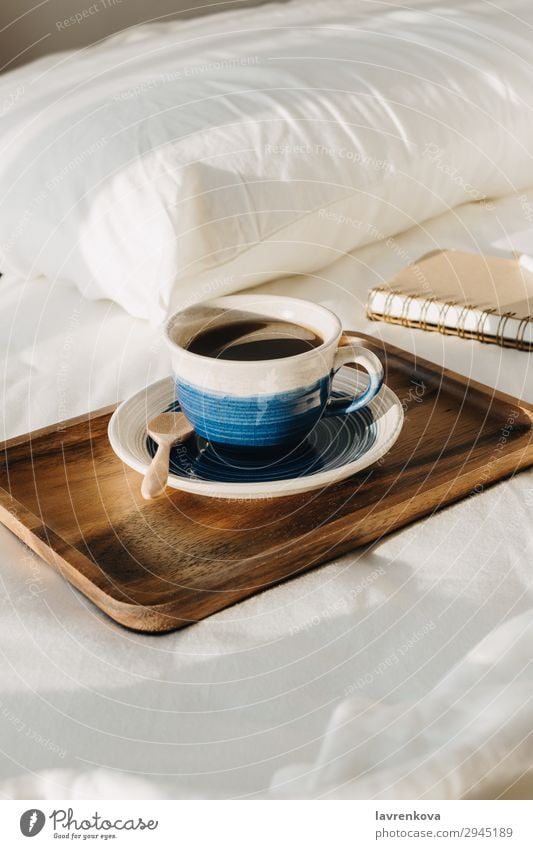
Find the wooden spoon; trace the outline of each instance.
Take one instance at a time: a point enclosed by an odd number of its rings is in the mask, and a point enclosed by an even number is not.
[[[169,471],[169,459],[171,448],[177,443],[185,441],[195,431],[182,412],[164,412],[152,419],[148,424],[147,430],[149,435],[158,445],[157,451],[144,477],[141,488],[141,494],[147,500],[155,498],[163,492],[167,484]]]

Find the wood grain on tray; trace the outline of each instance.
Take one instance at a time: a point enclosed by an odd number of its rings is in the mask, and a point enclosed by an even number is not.
[[[231,503],[170,490],[159,500],[147,503],[140,494],[141,476],[124,465],[112,452],[107,437],[109,409],[7,441],[0,453],[0,520],[112,618],[128,627],[144,631],[167,631],[187,625],[364,544],[533,464],[532,407],[383,343],[357,334],[385,362],[387,382],[404,404],[407,421],[395,446],[380,462],[356,476],[321,491],[283,498]]]

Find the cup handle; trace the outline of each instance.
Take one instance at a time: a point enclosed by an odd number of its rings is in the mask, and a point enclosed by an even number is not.
[[[335,355],[332,372],[333,377],[343,364],[352,363],[360,365],[369,373],[369,383],[366,389],[359,395],[353,398],[349,397],[330,399],[325,411],[325,415],[339,415],[352,413],[367,405],[378,392],[382,385],[384,377],[383,367],[378,357],[370,351],[355,343],[349,342],[338,347]]]

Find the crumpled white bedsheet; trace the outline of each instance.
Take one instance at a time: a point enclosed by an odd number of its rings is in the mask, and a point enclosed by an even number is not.
[[[222,797],[433,798],[530,796],[533,785],[532,701],[533,611],[533,473],[526,472],[380,541],[175,634],[149,637],[125,631],[105,617],[6,530],[0,527],[0,795],[9,798],[210,798]],[[84,302],[73,287],[0,279],[3,426],[7,436],[107,404],[168,372],[168,363],[156,331],[107,302]],[[512,250],[533,251],[533,191],[496,202],[492,212],[481,204],[466,205],[388,242],[366,247],[313,277],[285,279],[261,288],[316,299],[338,311],[346,326],[375,334],[479,380],[533,401],[531,357],[526,353],[370,322],[363,317],[367,289],[418,255],[438,245],[505,254]]]

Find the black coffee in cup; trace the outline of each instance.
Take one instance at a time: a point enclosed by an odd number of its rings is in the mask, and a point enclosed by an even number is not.
[[[323,340],[315,331],[292,322],[268,318],[250,313],[232,319],[228,315],[228,321],[204,328],[192,338],[186,347],[191,352],[205,357],[235,361],[258,361],[284,358],[302,354],[323,344]]]

